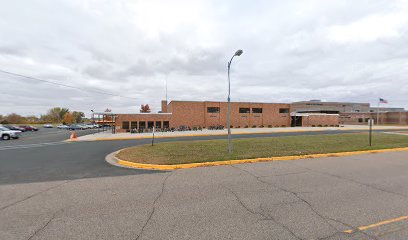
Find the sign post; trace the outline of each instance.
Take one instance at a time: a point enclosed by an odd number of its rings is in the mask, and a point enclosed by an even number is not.
[[[155,132],[155,128],[153,125],[153,127],[152,134],[153,132],[152,139],[152,147],[154,144],[154,140]]]
[[[369,146],[372,146],[372,129],[374,120],[373,119],[369,119],[368,121],[369,129]]]

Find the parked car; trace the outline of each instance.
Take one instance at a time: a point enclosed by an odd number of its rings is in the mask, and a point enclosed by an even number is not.
[[[97,124],[86,124],[87,127],[91,129],[99,128],[99,125]]]
[[[85,124],[76,124],[81,127],[83,128],[81,129],[90,129],[91,127]]]
[[[56,127],[59,129],[69,129],[69,126],[67,125],[61,124]]]
[[[11,130],[5,127],[1,126],[0,127],[0,138],[3,140],[8,140],[12,138],[16,139],[20,137],[21,133],[21,131]]]
[[[69,126],[68,129],[71,130],[83,130],[86,128],[84,126],[76,124],[73,124]]]
[[[46,128],[52,128],[55,127],[51,124],[44,124],[43,127]]]
[[[25,132],[25,129],[20,127],[8,125],[4,126],[2,126],[8,128],[10,130],[14,130],[18,131]]]
[[[18,126],[20,127],[24,129],[26,130],[24,131],[38,131],[38,127],[37,129],[36,127],[27,125],[28,126]]]

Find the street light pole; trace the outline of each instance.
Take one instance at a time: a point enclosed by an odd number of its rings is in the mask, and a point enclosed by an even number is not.
[[[238,50],[237,50],[228,63],[228,115],[227,119],[228,129],[228,150],[229,154],[232,154],[232,148],[231,129],[231,116],[230,118],[231,113],[231,109],[230,94],[231,90],[230,85],[230,70],[232,61],[235,56],[239,56],[244,52],[240,49]]]

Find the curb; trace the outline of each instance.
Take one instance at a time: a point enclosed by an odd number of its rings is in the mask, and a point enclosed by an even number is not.
[[[319,132],[342,131],[356,131],[361,130],[362,132],[367,131],[366,129],[356,128],[342,128],[338,129],[329,129],[295,130],[288,130],[274,131],[252,132],[236,132],[231,135],[237,135],[262,134],[285,133],[290,133],[313,132]],[[128,140],[135,140],[146,139],[150,139],[153,137],[150,135],[148,136],[141,136],[119,137],[100,138],[90,139],[83,139],[83,140],[79,138],[73,141],[105,141]],[[218,133],[202,134],[199,133],[195,134],[185,134],[175,135],[159,136],[155,135],[155,139],[167,138],[188,137],[214,136],[225,136],[229,134],[225,133]],[[384,130],[382,131],[391,130],[400,130],[396,128],[397,129],[374,129],[377,130]],[[66,141],[70,141],[69,139]]]
[[[362,154],[373,153],[395,152],[402,151],[408,151],[408,147],[402,148],[380,149],[374,150],[370,150],[347,152],[329,153],[304,155],[263,158],[248,159],[208,162],[197,163],[181,164],[171,165],[149,164],[137,163],[119,159],[116,156],[121,150],[111,154],[116,164],[113,165],[118,165],[122,167],[139,169],[160,170],[167,170],[186,169],[200,167],[218,166],[238,164],[251,163],[263,162],[276,161],[284,161],[306,159],[315,158],[332,157],[336,157],[356,155]]]
[[[78,139],[78,141],[104,141],[125,140],[133,140],[146,139],[150,139],[153,137],[151,136],[136,136],[132,137],[120,137],[104,138],[86,139],[84,140]],[[332,130],[328,130],[321,129],[317,130],[307,130],[285,131],[263,132],[240,132],[232,133],[232,135],[242,135],[255,134],[253,135],[260,134],[283,133],[302,132],[315,132],[330,131],[334,131]],[[190,137],[211,136],[226,136],[229,134],[227,133],[216,133],[212,134],[187,134],[177,135],[159,136],[155,135],[155,139],[164,138],[171,138],[186,137]]]

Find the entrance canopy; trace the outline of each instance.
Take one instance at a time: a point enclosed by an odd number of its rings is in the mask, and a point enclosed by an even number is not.
[[[110,112],[93,112],[92,110],[92,121],[95,123],[102,125],[103,131],[105,131],[106,124],[107,126],[108,124],[111,128],[112,133],[115,133],[116,131],[116,126],[115,122],[116,120],[117,114]]]

